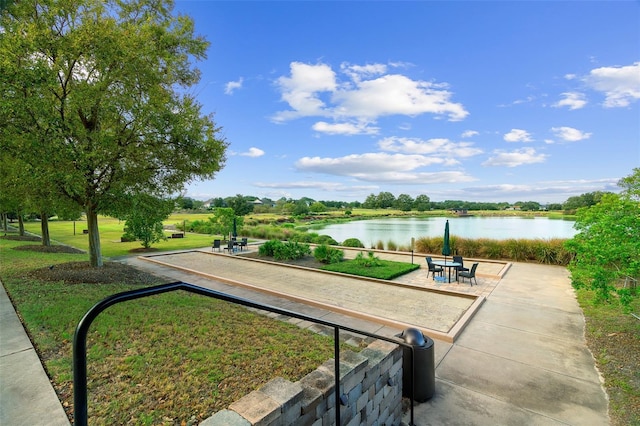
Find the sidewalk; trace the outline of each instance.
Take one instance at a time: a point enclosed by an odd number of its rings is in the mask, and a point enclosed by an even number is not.
[[[453,344],[435,339],[436,377],[436,393],[430,401],[416,405],[415,418],[416,425],[553,425],[609,425],[607,410],[608,401],[593,359],[584,341],[584,319],[571,287],[566,269],[561,267],[516,263],[501,277],[491,272],[479,278],[480,286],[459,285],[459,289],[485,293],[486,301]],[[2,328],[0,378],[2,385],[0,396],[0,425],[47,425],[68,424],[63,410],[3,289],[0,293]],[[181,280],[322,318],[386,336],[400,333],[397,328],[279,297],[134,258],[127,258],[126,262],[174,280]],[[416,285],[436,285],[426,279],[426,271],[422,269],[406,280]],[[341,294],[336,294],[336,303],[340,302]]]
[[[0,352],[0,425],[15,426],[35,426],[39,425],[62,426],[70,424],[57,396],[41,364],[38,356],[19,319],[5,291],[4,287],[0,285]]]

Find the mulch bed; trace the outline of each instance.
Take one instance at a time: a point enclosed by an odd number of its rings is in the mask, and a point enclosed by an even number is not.
[[[70,284],[81,284],[85,283],[96,284],[106,284],[121,283],[147,285],[158,284],[164,281],[158,277],[125,264],[117,262],[105,262],[102,267],[92,267],[88,261],[84,262],[70,262],[53,265],[31,271],[28,276],[41,281],[63,281]]]

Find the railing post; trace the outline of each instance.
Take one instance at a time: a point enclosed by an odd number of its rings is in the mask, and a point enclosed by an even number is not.
[[[341,402],[340,393],[340,352],[339,331],[339,327],[334,327],[334,359],[335,387],[335,395],[336,417],[336,425],[341,426],[340,419],[340,406]]]

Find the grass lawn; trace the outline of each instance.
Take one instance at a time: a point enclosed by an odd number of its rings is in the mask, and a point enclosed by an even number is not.
[[[109,308],[94,321],[88,335],[89,418],[92,424],[104,425],[123,424],[195,424],[277,376],[296,381],[333,356],[333,340],[310,332],[291,324],[273,320],[232,304],[182,292],[174,292],[123,303]],[[57,271],[70,262],[87,262],[88,254],[44,253],[18,250],[21,246],[39,244],[0,238],[0,277],[27,329],[60,398],[68,413],[73,411],[72,378],[72,339],[77,324],[86,311],[97,302],[112,294],[149,285],[133,282],[134,278],[103,284],[87,284],[45,279],[49,271]],[[103,238],[103,248],[114,255],[122,253],[121,244]],[[52,227],[52,239],[59,241],[71,239],[74,235],[61,237],[56,228]],[[172,244],[183,240],[170,240]]]
[[[355,260],[348,260],[338,263],[325,265],[321,269],[328,271],[344,273],[366,277],[386,280],[390,280],[420,268],[420,265],[407,263],[384,260],[378,260],[378,264],[373,266],[365,266]]]
[[[120,239],[124,232],[124,222],[113,218],[101,216],[98,219],[101,242],[102,256],[108,258],[130,254],[134,250],[143,248],[140,242],[131,242],[121,243]],[[87,229],[86,222],[82,221],[59,221],[49,221],[49,228],[51,239],[58,243],[72,246],[87,251],[89,247],[88,236],[83,233],[83,229]],[[214,238],[220,238],[217,236],[191,233],[187,233],[185,238],[170,238],[152,245],[153,249],[161,251],[178,250],[211,246]],[[32,233],[40,235],[40,222],[25,222],[25,229]],[[183,221],[183,215],[171,216],[164,224],[169,225],[174,225]],[[190,215],[201,219],[207,215]],[[171,232],[166,231],[166,235],[170,236]]]
[[[613,426],[640,425],[640,320],[629,314],[622,312],[618,304],[593,304],[594,295],[591,291],[583,290],[577,290],[577,296],[584,313],[586,322],[585,335],[588,345],[595,358],[598,368],[604,379],[604,383],[609,397],[609,412]],[[640,298],[636,297],[631,306],[631,311],[640,317]]]

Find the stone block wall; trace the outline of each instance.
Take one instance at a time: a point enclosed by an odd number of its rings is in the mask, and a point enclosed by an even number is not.
[[[331,359],[295,383],[281,378],[275,378],[259,389],[250,393],[232,404],[227,409],[218,412],[201,423],[202,426],[256,426],[297,425],[328,426],[336,424],[335,408],[336,404],[334,386],[334,360]],[[341,352],[340,371],[340,387],[341,401],[338,401],[342,425],[399,425],[402,420],[402,347],[388,342],[377,340],[358,353],[347,351]]]

